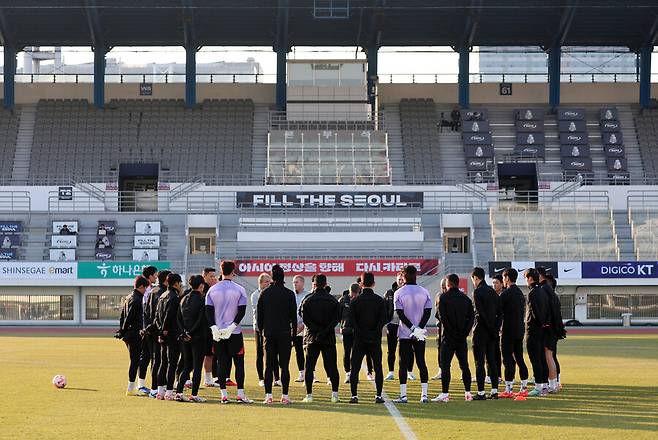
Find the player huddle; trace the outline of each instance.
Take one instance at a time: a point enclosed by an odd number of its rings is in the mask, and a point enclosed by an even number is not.
[[[384,403],[383,381],[394,379],[395,352],[398,347],[400,395],[392,402],[407,403],[407,380],[415,378],[411,372],[415,359],[420,375],[422,403],[428,403],[428,370],[425,360],[427,329],[433,306],[429,291],[416,284],[416,266],[406,266],[384,298],[375,293],[375,276],[367,271],[338,299],[332,295],[325,274],[314,274],[310,294],[304,290],[304,278],[298,275],[293,278],[294,291],[285,287],[285,273],[279,265],[274,265],[271,272],[260,274],[258,288],[251,296],[257,350],[256,369],[265,393],[264,404],[273,404],[273,385],[282,387],[281,404],[289,404],[290,360],[294,347],[299,375],[297,382],[305,382],[306,392],[305,403],[312,403],[316,364],[320,355],[332,389],[331,401],[338,404],[339,378],[335,328],[338,324],[343,337],[345,382],[350,384],[350,403],[358,403],[359,370],[366,357],[369,380],[374,375],[376,403]],[[184,291],[180,275],[149,266],[135,279],[133,292],[125,299],[116,336],[125,342],[130,356],[128,395],[189,402],[204,402],[198,394],[204,368],[206,387],[220,387],[221,403],[230,403],[227,386],[237,386],[236,403],[253,403],[244,392],[245,370],[244,359],[245,349],[241,326],[248,303],[246,290],[234,281],[236,265],[231,260],[220,263],[221,277],[219,282],[212,268],[205,269],[202,275],[192,275]],[[557,360],[557,341],[565,336],[554,279],[542,268],[526,270],[523,275],[530,290],[527,301],[517,284],[518,271],[510,268],[494,279],[494,289],[486,284],[484,270],[476,266],[471,273],[474,290],[473,301],[459,289],[459,277],[453,274],[444,278],[435,300],[438,329],[438,356],[440,371],[433,379],[441,379],[441,393],[432,401],[448,403],[451,359],[456,356],[461,368],[466,400],[487,400],[484,383],[491,382],[490,400],[504,397],[522,400],[529,396],[543,396],[559,390],[559,364]],[[467,341],[471,332],[476,371],[477,394],[472,396]],[[524,338],[535,378],[535,390],[528,391],[528,370],[523,359]],[[387,329],[388,375],[383,378],[381,341],[383,328]],[[517,365],[521,382],[519,392],[513,393]],[[505,392],[498,393],[498,384],[504,367]],[[146,374],[150,363],[151,369],[151,388],[146,388]],[[229,379],[232,365],[235,369],[235,383]],[[183,394],[184,388],[192,388],[190,397]]]

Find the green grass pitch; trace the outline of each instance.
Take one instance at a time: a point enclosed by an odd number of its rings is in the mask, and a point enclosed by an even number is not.
[[[217,389],[202,389],[201,395],[209,399],[206,404],[191,404],[125,396],[128,354],[123,343],[110,337],[64,337],[2,336],[0,340],[0,365],[5,376],[4,396],[0,405],[0,438],[73,439],[157,438],[216,439],[227,438],[256,439],[395,439],[404,438],[385,406],[372,403],[373,387],[361,376],[359,405],[329,403],[330,389],[325,383],[315,385],[313,404],[300,404],[304,394],[303,384],[291,383],[292,406],[262,407],[263,389],[258,387],[254,364],[254,339],[246,339],[247,394],[258,403],[251,406],[219,405]],[[598,336],[571,336],[559,345],[564,390],[550,397],[519,402],[505,400],[464,403],[458,367],[454,360],[450,404],[418,404],[420,389],[419,381],[409,383],[410,404],[396,406],[418,439],[451,438],[550,438],[555,439],[658,438],[658,335],[602,335]],[[437,370],[435,342],[428,342],[427,358],[432,376]],[[51,385],[52,376],[60,373],[68,377],[68,388],[59,391]],[[385,392],[395,398],[399,390],[397,381],[385,382]],[[340,395],[345,403],[350,394],[342,373]],[[439,393],[439,382],[431,381],[430,398]],[[293,355],[291,372],[294,379],[297,373]],[[325,371],[318,369],[319,378],[326,379]],[[279,398],[280,388],[275,388],[275,401]]]

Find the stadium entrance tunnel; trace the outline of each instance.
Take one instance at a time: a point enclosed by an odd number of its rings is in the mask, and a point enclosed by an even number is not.
[[[498,165],[498,174],[499,188],[505,191],[507,201],[508,200],[516,202],[534,203],[538,203],[538,187],[537,168],[535,163],[502,163]]]
[[[122,212],[157,211],[157,197],[159,166],[157,163],[128,163],[119,165],[119,179],[120,209]]]

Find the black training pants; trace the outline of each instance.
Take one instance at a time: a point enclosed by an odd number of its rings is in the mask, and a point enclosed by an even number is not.
[[[183,359],[183,368],[178,378],[176,393],[182,393],[184,388],[185,383],[190,377],[190,373],[192,373],[192,395],[197,396],[201,380],[201,373],[206,350],[206,342],[204,337],[200,336],[195,336],[192,340],[181,344],[181,359]]]
[[[138,377],[141,379],[145,379],[147,374],[149,364],[152,363],[153,353],[153,339],[146,334],[142,340],[142,347],[140,356],[139,367],[139,373]],[[153,370],[153,364],[152,367]]]
[[[244,389],[245,372],[244,363],[244,354],[245,354],[243,337],[242,332],[238,334],[232,334],[228,339],[215,342],[215,353],[217,357],[218,369],[218,377],[221,389],[226,389],[226,379],[230,371],[231,361],[233,361],[236,369],[235,374],[237,386],[238,389]]]
[[[151,353],[152,357],[151,362],[151,389],[156,389],[158,385],[158,381],[159,371],[161,364],[161,346],[156,337],[146,335],[145,339],[148,339],[151,346]]]
[[[396,352],[398,343],[398,338],[397,334],[399,325],[388,323],[387,326],[387,355],[388,371],[394,371],[395,369]],[[408,371],[412,371],[414,363],[413,350],[410,355],[411,356],[407,364],[408,368]]]
[[[339,384],[339,375],[337,365],[337,352],[335,343],[323,344],[319,343],[308,344],[306,348],[306,359],[305,382],[307,394],[311,394],[313,385],[314,373],[318,358],[322,354],[324,369],[331,382],[332,392],[337,392]]]
[[[297,366],[299,371],[304,371],[305,367],[305,356],[303,344],[303,335],[296,335],[293,341],[296,357]]]
[[[501,349],[500,338],[501,337],[498,336],[494,337],[494,356],[495,360],[496,368],[497,369],[499,378],[502,377],[502,366],[503,368],[502,359],[502,354]]]
[[[131,337],[124,340],[129,352],[130,361],[128,374],[129,378],[129,382],[135,382],[135,381],[140,363],[140,357],[142,350],[142,340],[139,336]]]
[[[352,395],[357,396],[359,376],[358,372],[359,372],[364,356],[371,357],[375,374],[376,393],[377,396],[381,396],[382,392],[383,384],[382,357],[381,341],[373,343],[368,343],[355,339],[352,349],[351,369],[350,371],[356,373],[350,375],[350,384]]]
[[[449,393],[449,386],[451,378],[451,363],[454,355],[457,357],[462,374],[462,380],[466,391],[470,392],[472,379],[471,373],[468,361],[468,351],[466,339],[456,341],[450,339],[446,339],[442,342],[440,355],[441,363],[440,365],[441,369],[442,393]]]
[[[405,385],[407,382],[407,377],[408,371],[412,368],[409,364],[411,359],[415,358],[419,370],[421,383],[427,383],[429,375],[425,360],[425,341],[419,341],[411,339],[399,339],[399,362],[400,364],[398,374],[400,384]]]
[[[526,345],[528,354],[533,370],[534,379],[536,384],[548,383],[548,367],[544,347],[543,335],[541,331],[529,331],[527,336]]]
[[[265,354],[264,342],[262,332],[258,330],[255,331],[256,347],[256,370],[259,380],[264,380],[265,362],[264,364]],[[279,380],[279,369],[277,365],[274,370],[274,380]]]
[[[353,356],[354,336],[353,334],[343,334],[343,347],[344,349],[343,360],[344,372],[350,372],[352,363],[350,358]],[[368,352],[366,356],[367,371],[370,375],[373,371],[373,360]],[[357,372],[358,375],[358,369]]]
[[[499,374],[497,370],[495,356],[495,341],[492,336],[485,332],[476,332],[473,337],[473,345],[472,347],[474,356],[476,371],[476,379],[478,391],[485,391],[485,382],[486,372],[488,371],[491,381],[492,389],[497,389]],[[486,361],[486,371],[485,368],[485,359]]]
[[[176,370],[180,354],[180,343],[176,340],[171,340],[167,339],[165,343],[160,344],[161,356],[161,363],[158,376],[158,386],[166,386],[166,390],[173,390],[173,387],[175,379]]]
[[[502,356],[505,369],[504,376],[506,382],[511,382],[514,380],[516,372],[516,366],[518,365],[520,377],[521,380],[528,380],[528,369],[525,363],[523,355],[523,339],[521,338],[516,339],[506,338],[502,337],[501,340],[501,344]]]
[[[264,337],[265,359],[266,359],[265,378],[265,391],[268,395],[272,393],[273,376],[277,376],[279,367],[281,370],[282,394],[287,395],[289,387],[290,380],[289,363],[292,349],[291,344],[291,336],[287,334]]]

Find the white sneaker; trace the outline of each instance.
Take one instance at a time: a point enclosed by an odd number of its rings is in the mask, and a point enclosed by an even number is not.
[[[394,380],[394,374],[393,372],[390,372],[385,376],[384,380],[387,381]]]
[[[472,396],[471,392],[465,392],[464,400],[467,401],[471,401],[473,400],[473,396]]]
[[[279,380],[275,380],[273,384],[276,387],[281,387],[282,385],[281,381]]]
[[[314,375],[313,382],[314,383],[320,383],[320,381],[317,377],[317,376]]]
[[[420,399],[420,403],[423,404],[429,403],[429,400],[427,396],[426,395],[422,395]]]
[[[298,377],[295,381],[295,382],[300,383],[305,381],[304,373],[302,372],[300,372]]]
[[[431,380],[441,380],[441,371],[439,371],[435,376],[431,377]]]
[[[432,402],[437,402],[448,403],[449,401],[449,397],[448,393],[441,393],[436,397],[432,399]]]
[[[346,372],[344,382],[346,384],[350,383],[350,372]]]
[[[485,379],[485,383],[487,384],[491,384],[491,380],[490,376],[486,376]]]
[[[374,381],[374,375],[372,373],[368,373],[366,377],[368,381]]]
[[[258,383],[259,387],[264,387],[264,380],[259,380]]]
[[[407,379],[411,381],[415,381],[416,379],[416,378],[412,371],[409,371],[407,374]]]
[[[327,380],[327,385],[330,385],[331,387],[331,380],[329,377]]]

